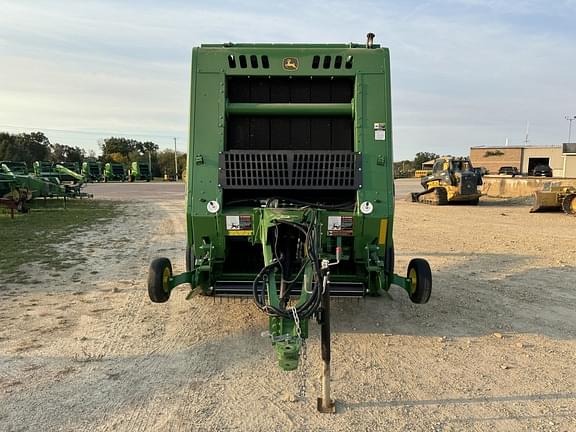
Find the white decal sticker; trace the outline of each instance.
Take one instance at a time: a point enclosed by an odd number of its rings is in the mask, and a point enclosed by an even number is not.
[[[240,228],[240,216],[226,216],[226,229],[229,230],[239,230]]]

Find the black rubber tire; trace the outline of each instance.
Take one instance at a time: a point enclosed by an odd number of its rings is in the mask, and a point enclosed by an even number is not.
[[[436,193],[437,201],[436,205],[447,205],[448,203],[448,198],[446,189],[442,187],[439,187],[434,190],[435,195]]]
[[[576,194],[572,194],[565,196],[562,202],[562,208],[565,213],[572,216],[576,216]]]
[[[151,262],[148,277],[148,293],[151,301],[155,303],[165,303],[170,297],[170,290],[167,284],[167,275],[172,278],[172,267],[169,259],[165,258],[156,258]]]
[[[423,304],[427,303],[430,297],[432,288],[432,275],[430,267],[427,261],[419,258],[415,258],[410,261],[407,271],[407,277],[412,279],[415,275],[414,292],[409,297],[412,302],[418,304]]]

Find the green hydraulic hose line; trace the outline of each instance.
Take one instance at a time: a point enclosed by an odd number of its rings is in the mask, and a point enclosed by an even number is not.
[[[252,115],[256,116],[261,115],[290,115],[313,116],[345,116],[354,117],[354,112],[353,103],[227,103],[225,112],[229,115]]]

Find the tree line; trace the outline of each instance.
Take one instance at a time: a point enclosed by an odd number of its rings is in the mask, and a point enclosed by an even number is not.
[[[17,134],[12,134],[4,132],[0,132],[0,160],[25,161],[30,168],[34,161],[71,162],[81,162],[85,157],[85,151],[79,147],[75,147],[54,143],[50,143],[49,139],[41,132],[37,132]]]
[[[414,176],[415,171],[422,169],[422,163],[441,157],[438,154],[430,152],[418,152],[413,160],[405,160],[397,162],[394,162],[394,178],[406,177],[410,177]]]
[[[153,176],[158,177],[166,175],[170,177],[174,177],[175,171],[174,150],[166,149],[159,151],[159,146],[151,141],[142,142],[132,139],[121,137],[111,137],[104,140],[101,145],[102,153],[101,159],[104,163],[109,162],[113,162],[122,163],[126,165],[133,161],[146,162],[151,161]],[[181,177],[183,171],[186,167],[186,153],[177,152],[178,176]]]
[[[173,178],[175,173],[174,151],[167,149],[161,151],[156,143],[149,141],[142,142],[132,139],[120,137],[110,137],[103,140],[100,145],[101,151],[101,156],[97,157],[94,152],[86,153],[84,149],[76,146],[70,146],[57,143],[51,143],[44,133],[39,132],[12,134],[5,132],[0,132],[0,160],[23,161],[31,168],[34,161],[51,161],[55,163],[66,162],[82,162],[86,160],[98,160],[103,163],[116,162],[128,165],[132,162],[152,162],[152,174],[157,177],[167,175]],[[177,152],[178,174],[180,178],[186,166],[186,153]]]
[[[44,133],[39,132],[12,134],[5,132],[0,132],[0,160],[25,161],[30,168],[34,161],[71,162],[81,162],[87,159],[98,160],[103,163],[112,162],[122,163],[127,166],[133,161],[144,162],[151,161],[153,176],[158,177],[166,175],[173,178],[175,173],[174,153],[171,149],[160,150],[156,143],[149,141],[140,142],[134,139],[119,137],[110,137],[103,140],[100,145],[102,154],[97,158],[93,151],[87,154],[83,148],[55,143],[51,143]],[[422,163],[439,157],[437,153],[425,152],[418,152],[413,160],[394,162],[394,177],[409,177],[414,175],[415,170],[421,169]],[[177,152],[178,174],[180,178],[186,166],[186,153]]]

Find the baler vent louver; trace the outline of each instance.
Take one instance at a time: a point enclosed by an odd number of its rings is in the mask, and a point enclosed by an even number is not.
[[[231,54],[227,56],[229,68],[234,69],[238,67],[244,69],[248,67],[248,59],[251,68],[256,69],[259,67],[258,60],[258,56],[254,55],[250,55],[247,59],[247,55],[242,55],[238,56],[238,62],[235,55]],[[262,55],[260,58],[261,63],[261,67],[265,69],[269,69],[270,65],[269,60],[267,55]]]
[[[361,183],[361,158],[359,153],[353,152],[284,151],[226,151],[219,154],[219,184],[224,189],[327,189],[350,190],[358,189]]]
[[[322,62],[321,61],[321,56],[317,55],[313,57],[312,64],[312,69],[319,69],[321,63],[323,69],[329,69],[332,64],[332,57],[328,55],[323,57]],[[334,57],[333,67],[336,69],[341,69],[342,65],[343,57],[339,55]],[[351,69],[353,62],[353,56],[348,56],[345,61],[344,65],[346,69]]]

